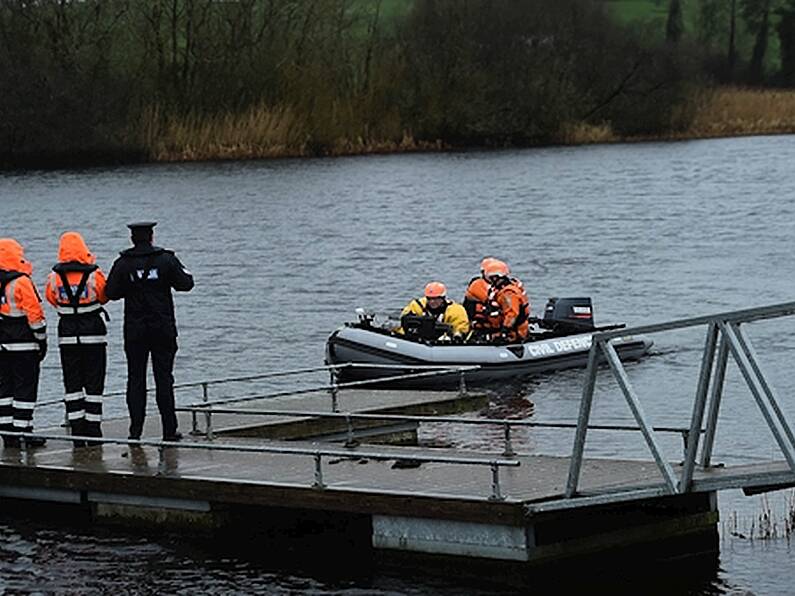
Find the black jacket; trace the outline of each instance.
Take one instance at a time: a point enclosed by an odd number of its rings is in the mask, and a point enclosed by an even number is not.
[[[124,326],[125,341],[139,341],[145,338],[172,339],[177,337],[177,331],[171,290],[188,291],[194,287],[193,277],[172,251],[146,244],[141,244],[120,253],[120,257],[115,261],[107,278],[106,295],[111,300],[125,299]]]

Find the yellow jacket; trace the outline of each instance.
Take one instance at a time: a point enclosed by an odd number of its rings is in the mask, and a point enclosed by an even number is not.
[[[447,305],[440,319],[441,322],[450,326],[454,336],[463,335],[469,333],[470,325],[467,313],[463,306],[451,300],[447,300]],[[423,297],[418,299],[414,299],[401,311],[401,317],[408,314],[421,315],[429,315],[430,313],[426,310],[427,302],[427,298]],[[402,327],[395,330],[398,333],[404,333]]]

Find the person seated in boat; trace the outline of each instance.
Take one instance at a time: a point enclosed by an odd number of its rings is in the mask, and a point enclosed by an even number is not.
[[[525,340],[529,334],[530,303],[523,286],[520,281],[510,276],[510,270],[507,264],[502,261],[494,259],[485,266],[484,277],[491,287],[490,298],[499,306],[500,314],[500,328],[498,337],[499,341],[511,343]]]
[[[420,317],[429,319],[442,324],[433,328],[432,333],[435,337],[423,336],[423,339],[463,341],[470,329],[469,319],[463,306],[448,298],[446,286],[440,282],[435,281],[427,284],[422,298],[412,300],[401,312],[401,326],[395,331],[400,334],[411,334],[410,329],[416,329],[416,326],[410,324],[408,317]]]
[[[485,257],[481,260],[480,269],[480,275],[472,278],[469,283],[464,295],[463,305],[469,317],[470,322],[474,323],[475,317],[478,311],[482,311],[484,304],[488,299],[482,296],[487,296],[490,288],[490,286],[486,280],[484,275],[485,267],[495,258],[491,257]]]
[[[478,343],[491,343],[494,337],[498,336],[501,331],[501,310],[499,305],[493,298],[491,285],[482,276],[473,279],[468,286],[464,296],[464,306],[470,321],[471,331],[466,340]]]

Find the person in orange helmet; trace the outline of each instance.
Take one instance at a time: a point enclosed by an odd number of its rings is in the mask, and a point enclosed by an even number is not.
[[[106,371],[106,314],[102,305],[108,302],[105,292],[106,279],[81,235],[76,232],[66,232],[60,238],[58,260],[48,277],[45,294],[48,302],[55,307],[59,315],[58,335],[65,396],[66,413],[72,435],[96,437],[101,437],[102,404]],[[75,441],[75,447],[85,446],[84,442]]]
[[[427,284],[424,290],[424,297],[417,299],[413,299],[401,312],[401,323],[407,315],[423,316],[433,318],[439,322],[449,326],[450,330],[450,339],[463,341],[470,328],[468,316],[463,306],[447,298],[447,287],[441,282],[435,281]],[[403,324],[396,332],[403,334],[407,325]],[[430,339],[440,339],[444,334]]]
[[[522,341],[527,338],[529,331],[530,303],[525,291],[520,282],[510,276],[510,270],[507,264],[496,259],[487,264],[484,270],[484,276],[492,288],[490,297],[500,308],[500,336],[503,341],[510,342]]]
[[[31,433],[33,428],[33,415],[37,394],[41,360],[47,355],[46,322],[39,294],[31,278],[32,266],[25,258],[23,247],[15,240],[1,237],[0,242],[0,431]],[[18,447],[21,441],[18,437],[2,436],[5,447]],[[44,438],[24,438],[25,445],[33,447],[46,444]]]
[[[481,276],[471,281],[464,295],[464,306],[469,318],[472,330],[471,336],[481,341],[490,341],[492,335],[499,333],[501,329],[501,311],[500,307],[493,298],[491,285]]]
[[[490,299],[491,287],[485,278],[484,272],[486,267],[496,259],[492,257],[486,257],[481,260],[480,267],[480,275],[472,278],[469,283],[464,295],[463,305],[469,318],[474,333],[487,339],[493,329],[499,332],[499,307]]]

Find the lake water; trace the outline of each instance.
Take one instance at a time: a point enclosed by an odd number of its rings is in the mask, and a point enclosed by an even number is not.
[[[631,325],[795,300],[795,136],[779,136],[684,142],[444,154],[147,166],[67,171],[5,173],[0,176],[0,236],[14,237],[24,245],[40,287],[54,262],[61,232],[80,230],[107,272],[118,251],[128,247],[126,222],[156,219],[156,243],[174,249],[197,279],[194,292],[176,296],[180,340],[175,377],[182,382],[322,364],[325,338],[360,305],[391,313],[419,294],[427,280],[440,279],[458,300],[483,255],[496,255],[508,261],[527,288],[537,315],[549,296],[591,295],[597,323],[622,321]],[[331,580],[306,571],[266,566],[264,561],[185,544],[176,536],[145,536],[59,527],[6,516],[0,523],[0,586],[11,592],[214,592],[314,593],[318,594],[461,593],[454,581],[409,580],[402,574],[359,573]],[[763,509],[772,509],[781,534],[794,496],[788,491],[755,498],[732,492],[721,494],[721,553],[715,568],[686,587],[692,593],[791,593],[792,552],[788,538],[751,539]],[[627,368],[653,424],[688,426],[705,329],[656,335],[653,356]],[[714,459],[730,463],[782,458],[735,366],[730,364]],[[498,415],[515,407],[517,397],[534,401],[537,420],[576,420],[583,371],[568,371],[503,389],[487,410],[472,415]],[[769,377],[791,419],[795,386],[793,320],[753,324],[748,329]],[[639,435],[589,433],[588,454],[652,459]],[[601,422],[629,422],[632,415],[606,371],[599,374],[593,420]],[[497,438],[497,431],[439,425],[424,429],[422,438],[465,447],[489,448]],[[125,374],[121,337],[121,305],[111,304],[108,392],[123,389]],[[571,448],[571,432],[533,430],[517,434],[522,451],[564,454]],[[50,351],[42,373],[40,401],[60,397],[60,373],[53,326]],[[36,426],[58,423],[63,413],[60,407],[37,410]],[[106,416],[125,416],[124,398],[108,398]],[[673,435],[662,440],[672,460],[681,456],[681,439]],[[182,391],[177,400],[186,404],[198,396]]]

